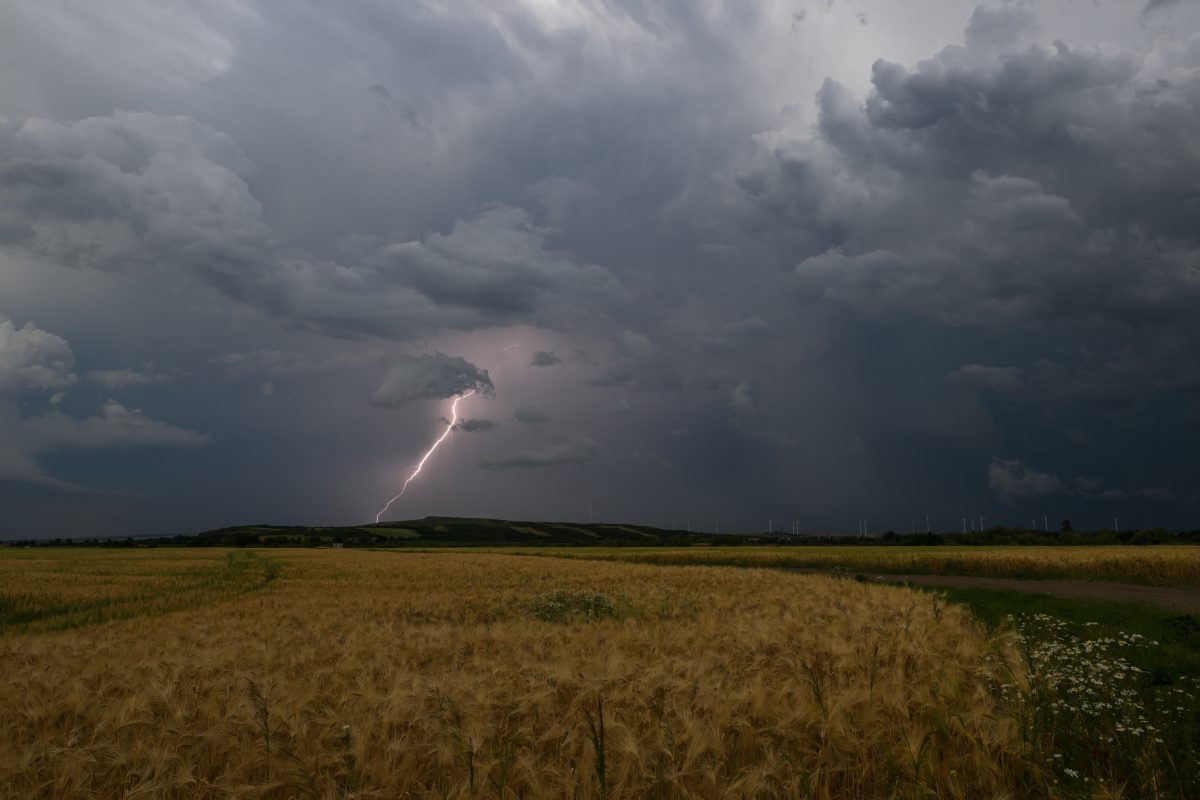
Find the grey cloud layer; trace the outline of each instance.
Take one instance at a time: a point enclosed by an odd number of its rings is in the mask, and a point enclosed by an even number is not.
[[[549,422],[551,418],[549,414],[539,408],[532,406],[521,406],[514,411],[513,418],[517,421],[526,424],[534,425]]]
[[[280,240],[250,189],[256,170],[229,136],[188,117],[166,117],[149,113],[116,112],[110,117],[93,117],[70,123],[38,119],[0,125],[0,246],[85,270],[173,269],[181,271],[237,301],[334,334],[373,333],[397,337],[446,326],[469,328],[517,319],[566,325],[612,308],[624,293],[619,283],[602,267],[580,263],[548,246],[546,228],[534,224],[527,211],[500,203],[489,204],[469,219],[458,219],[447,233],[430,233],[422,240],[352,237],[342,247],[346,263],[318,256]]]
[[[586,437],[559,443],[548,444],[538,448],[519,451],[496,458],[487,458],[480,461],[480,468],[492,471],[502,471],[514,469],[526,469],[545,468],[591,461],[602,455],[602,448],[594,441]]]
[[[141,410],[127,408],[115,400],[109,400],[101,407],[100,414],[82,419],[75,419],[56,411],[25,419],[25,428],[39,447],[48,450],[68,448],[127,448],[151,445],[193,447],[208,444],[212,438],[202,434],[148,418]]]

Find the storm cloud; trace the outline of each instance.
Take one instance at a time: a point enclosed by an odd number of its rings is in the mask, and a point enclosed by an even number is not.
[[[722,519],[722,530],[761,529],[767,518],[804,517],[806,529],[853,530],[863,516],[902,530],[917,510],[945,528],[970,515],[1018,525],[1044,513],[1088,523],[1194,525],[1200,434],[1200,3],[990,3],[926,0],[773,6],[726,2],[564,4],[422,0],[387,7],[213,3],[111,10],[81,3],[13,7],[0,36],[0,174],[0,496],[23,531],[48,533],[65,523],[82,533],[186,530],[260,519],[296,523],[364,519],[436,436],[460,394],[458,431],[490,435],[452,438],[393,512],[571,519],[602,503],[605,518],[668,524],[675,511]],[[161,498],[136,507],[81,496],[25,498],[27,483],[57,481]]]
[[[535,469],[591,461],[599,457],[602,451],[599,445],[588,437],[574,440],[546,445],[539,448],[519,451],[494,458],[481,459],[480,465],[484,470],[499,471],[514,469]]]
[[[484,393],[494,392],[494,387],[487,373],[460,357],[434,353],[411,356],[400,356],[392,359],[386,368],[380,383],[371,396],[371,403],[382,407],[395,408],[418,399],[442,399],[472,391]]]
[[[988,475],[989,487],[1002,498],[1008,500],[1023,497],[1033,497],[1066,493],[1067,487],[1058,477],[1026,467],[1020,461],[995,458],[989,468]]]
[[[539,350],[534,355],[530,363],[531,366],[547,367],[562,363],[562,359],[557,354],[552,351],[545,351]]]
[[[520,423],[533,425],[542,424],[550,421],[550,415],[544,411],[534,406],[521,406],[516,409],[513,414],[513,418]]]

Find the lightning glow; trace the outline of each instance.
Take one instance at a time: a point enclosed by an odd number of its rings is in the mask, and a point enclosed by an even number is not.
[[[404,482],[400,491],[393,497],[386,504],[377,514],[375,518],[376,523],[380,522],[382,515],[389,509],[392,504],[402,496],[409,485],[421,471],[424,465],[437,450],[452,431],[458,419],[457,407],[460,400],[474,395],[476,390],[472,389],[461,395],[455,397],[451,405],[451,413],[449,422],[440,437],[436,439],[420,460],[413,471]]]

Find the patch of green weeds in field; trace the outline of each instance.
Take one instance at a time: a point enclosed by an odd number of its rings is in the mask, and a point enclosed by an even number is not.
[[[85,600],[67,601],[48,595],[0,593],[0,635],[23,631],[62,631],[115,620],[156,615],[196,607],[267,588],[281,575],[281,563],[261,557],[254,551],[238,550],[228,553],[225,562],[180,573],[169,585],[159,589]]]
[[[547,622],[564,622],[574,620],[594,621],[604,619],[623,619],[631,608],[627,599],[620,595],[580,591],[555,591],[538,596],[529,604],[529,611],[534,617]]]

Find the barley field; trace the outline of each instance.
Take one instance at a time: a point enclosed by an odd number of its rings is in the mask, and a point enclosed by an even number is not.
[[[7,798],[799,798],[1014,798],[1049,793],[1050,780],[1024,758],[1020,727],[997,686],[1023,686],[1023,671],[1011,666],[1012,635],[987,635],[962,607],[907,589],[771,571],[688,568],[480,553],[380,553],[349,550],[237,551],[35,551],[0,551],[0,795]]]
[[[1200,547],[1187,545],[1076,547],[974,546],[911,547],[907,546],[795,546],[611,548],[536,548],[528,551],[558,557],[593,558],[655,564],[696,564],[800,568],[824,570],[867,571],[898,574],[926,574],[1103,581],[1200,589]]]

